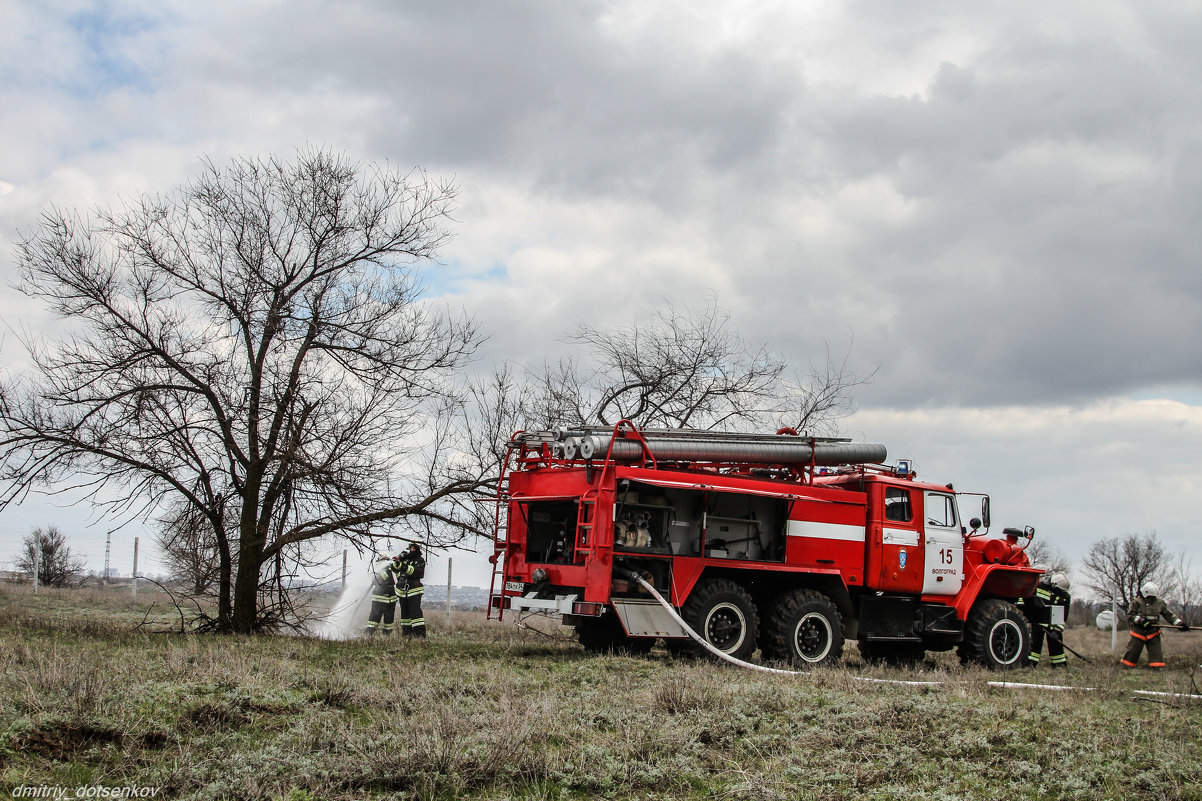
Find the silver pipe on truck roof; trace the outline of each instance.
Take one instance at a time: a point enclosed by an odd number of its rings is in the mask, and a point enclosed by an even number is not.
[[[761,464],[813,464],[821,466],[868,463],[884,463],[888,452],[885,445],[825,440],[812,441],[803,437],[753,437],[741,438],[735,434],[726,438],[711,436],[692,438],[686,436],[659,438],[653,435],[643,435],[647,448],[657,461],[730,461]],[[604,458],[610,450],[611,436],[585,435],[578,440],[577,454],[581,459]],[[643,450],[638,440],[621,438],[613,441],[612,458],[619,461],[637,460],[643,457]]]

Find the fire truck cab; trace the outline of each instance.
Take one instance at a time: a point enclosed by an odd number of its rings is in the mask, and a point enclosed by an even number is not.
[[[647,651],[660,639],[672,650],[699,648],[677,617],[715,649],[742,660],[759,650],[764,658],[808,666],[839,659],[846,639],[856,640],[865,659],[915,660],[928,650],[958,649],[962,660],[1001,669],[1025,663],[1031,627],[1015,602],[1032,593],[1042,571],[1031,568],[1019,540],[1034,533],[1007,528],[1004,539],[988,537],[988,496],[981,496],[981,519],[964,525],[953,486],[919,481],[908,462],[885,466],[885,447],[793,435],[738,435],[688,431],[640,431],[625,421],[614,428],[516,434],[510,445],[510,463],[501,478],[489,614],[536,613],[559,616],[589,651]],[[676,616],[647,592],[640,578],[667,600]]]

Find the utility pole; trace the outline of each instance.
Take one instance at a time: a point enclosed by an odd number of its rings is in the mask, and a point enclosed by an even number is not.
[[[342,556],[342,590],[345,591],[347,582],[347,549],[344,549]]]
[[[1112,626],[1111,651],[1113,655],[1117,648],[1117,600],[1112,594]]]
[[[38,592],[38,576],[40,568],[41,546],[41,535],[36,529],[33,535],[34,542],[33,561],[33,592],[36,596]]]
[[[446,623],[449,631],[451,629],[452,591],[452,558],[448,556],[447,581]]]
[[[111,529],[106,535],[106,546],[104,568],[102,583],[107,584],[110,574],[111,535],[112,534]]]
[[[132,589],[131,593],[132,599],[136,601],[137,595],[138,551],[139,538],[135,536],[134,541],[133,561],[132,578]]]

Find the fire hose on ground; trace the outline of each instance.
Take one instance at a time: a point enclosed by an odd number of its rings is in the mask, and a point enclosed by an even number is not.
[[[808,675],[808,671],[786,670],[747,662],[725,653],[715,647],[695,631],[647,580],[637,573],[629,572],[629,577],[646,589],[657,602],[666,610],[674,621],[701,647],[718,658],[742,668],[778,675],[797,676]],[[1022,683],[999,681],[989,681],[987,686],[1008,689],[1024,689],[1095,692],[1100,688]],[[907,686],[940,686],[945,682],[887,679],[853,676],[852,679],[856,681]],[[1162,696],[1202,700],[1202,695],[1138,690],[1134,690],[1134,694],[1144,696]]]

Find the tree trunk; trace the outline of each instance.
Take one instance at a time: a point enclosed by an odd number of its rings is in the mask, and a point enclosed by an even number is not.
[[[259,518],[260,511],[258,502],[260,482],[257,476],[248,476],[244,491],[240,520],[240,534],[236,575],[233,589],[231,627],[234,633],[247,634],[255,632],[258,609],[258,591],[266,532],[260,529]]]
[[[235,633],[245,634],[254,633],[258,609],[258,590],[260,575],[262,549],[257,531],[253,525],[249,534],[244,531],[241,539],[238,562],[232,597],[232,612],[230,629]]]

